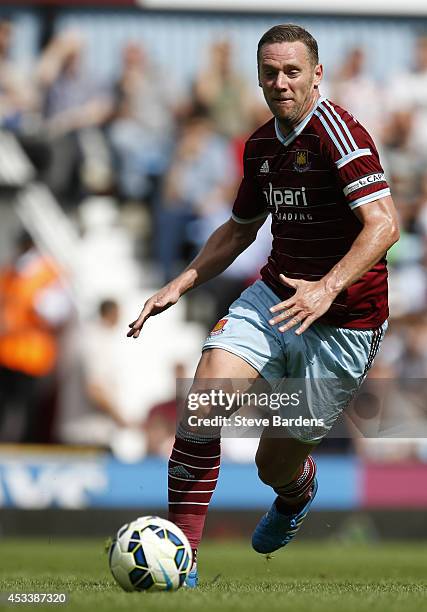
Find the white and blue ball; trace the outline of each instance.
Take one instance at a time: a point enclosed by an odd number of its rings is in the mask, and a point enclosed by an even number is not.
[[[156,516],[145,516],[121,527],[109,548],[109,565],[114,578],[125,591],[139,591],[150,590],[154,591],[175,590],[182,586],[192,566],[192,553],[190,544],[181,529],[171,522]]]

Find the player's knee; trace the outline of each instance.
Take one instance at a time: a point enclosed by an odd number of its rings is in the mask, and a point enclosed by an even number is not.
[[[282,458],[273,457],[258,451],[256,455],[255,460],[258,472],[258,476],[264,484],[274,487],[285,485],[292,481],[294,475],[295,469]]]
[[[206,418],[214,416],[215,411],[218,407],[214,399],[215,390],[211,389],[202,389],[198,388],[197,390],[190,390],[186,402],[186,412],[189,414],[195,415],[201,418]]]
[[[184,409],[179,419],[179,425],[178,430],[184,431],[188,434],[193,435],[203,436],[203,438],[219,438],[221,434],[221,424],[220,420],[214,418],[217,416],[222,416],[224,412],[222,405],[217,401],[218,389],[206,388],[199,385],[194,385],[188,394],[184,405]]]
[[[259,452],[257,452],[255,459],[256,464],[258,472],[258,476],[261,481],[265,484],[270,486],[274,486],[277,479],[278,471],[280,471],[280,468],[277,464],[271,457]]]
[[[258,471],[258,476],[261,481],[265,484],[271,486],[271,475],[270,471],[262,466],[261,467],[257,465]]]

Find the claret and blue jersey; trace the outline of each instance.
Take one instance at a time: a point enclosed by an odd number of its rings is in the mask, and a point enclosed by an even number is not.
[[[261,271],[262,280],[284,300],[294,292],[279,281],[279,274],[312,281],[320,279],[347,253],[362,227],[353,209],[391,194],[376,149],[370,136],[351,114],[321,96],[309,115],[285,137],[276,119],[272,119],[256,131],[247,141],[244,154],[244,175],[232,212],[235,222],[246,223],[272,215],[273,249],[267,263]],[[385,257],[360,279],[336,298],[330,309],[319,321],[333,325],[361,329],[372,329],[381,325],[388,317],[386,261]]]

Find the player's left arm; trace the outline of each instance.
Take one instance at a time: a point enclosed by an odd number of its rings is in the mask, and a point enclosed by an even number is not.
[[[301,334],[317,319],[327,312],[337,295],[355,282],[376,264],[399,238],[399,231],[397,213],[391,196],[386,196],[357,207],[353,211],[364,226],[347,253],[321,280],[313,282],[288,278],[284,274],[280,275],[282,282],[296,290],[292,297],[274,306],[269,310],[273,313],[279,313],[270,320],[270,324],[275,325],[287,319],[288,321],[279,327],[279,331],[283,332],[299,324],[296,334]]]

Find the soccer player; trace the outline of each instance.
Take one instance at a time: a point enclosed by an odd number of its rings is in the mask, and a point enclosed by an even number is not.
[[[280,379],[346,379],[346,393],[328,393],[309,408],[312,415],[324,421],[324,427],[293,430],[290,436],[272,437],[268,431],[262,434],[255,459],[260,479],[275,490],[277,497],[254,531],[252,542],[255,551],[267,554],[289,543],[303,522],[317,491],[316,466],[310,454],[345,407],[369,369],[381,343],[388,315],[386,251],[399,237],[397,216],[377,151],[370,136],[351,114],[320,95],[319,88],[323,72],[315,39],[301,27],[289,24],[274,26],[261,37],[258,46],[258,75],[265,99],[274,116],[247,140],[244,155],[244,174],[230,219],[213,233],[199,254],[185,271],[147,301],[139,317],[131,325],[127,336],[137,338],[146,320],[176,303],[183,294],[224,271],[256,238],[257,232],[270,214],[273,239],[272,251],[258,281],[244,291],[206,340],[193,384],[200,390],[205,379],[263,379],[273,383]],[[195,553],[200,541],[207,510],[218,476],[220,461],[220,438],[207,438],[180,422],[169,464],[169,518],[185,531]],[[197,568],[195,564],[187,583],[191,587],[197,585]]]

